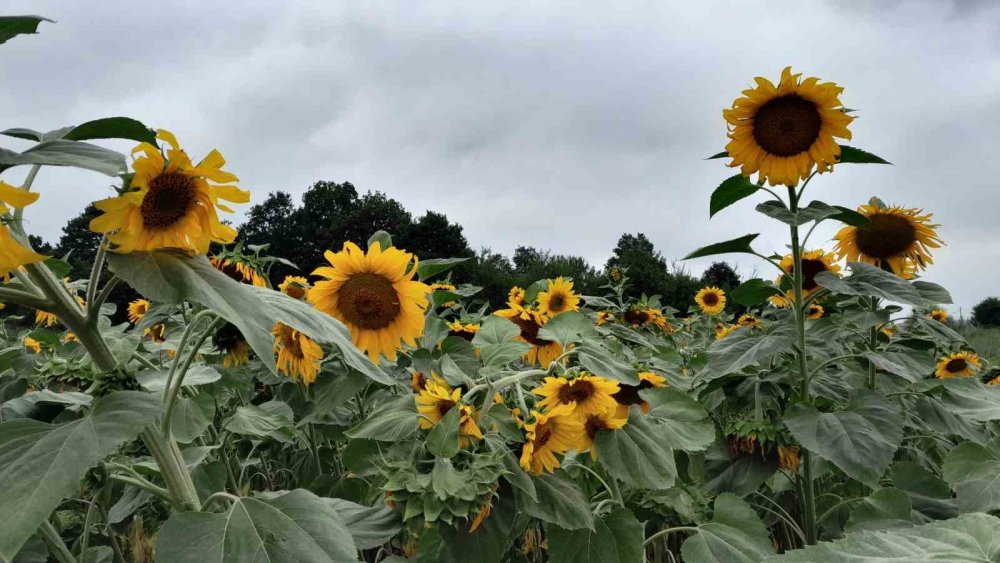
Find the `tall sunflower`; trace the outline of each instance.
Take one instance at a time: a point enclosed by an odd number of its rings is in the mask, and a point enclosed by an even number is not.
[[[904,276],[909,270],[922,269],[932,263],[931,249],[939,248],[943,243],[935,231],[940,225],[930,223],[932,214],[924,214],[920,208],[887,207],[874,199],[868,204],[859,206],[857,211],[868,219],[869,223],[862,227],[845,226],[834,236],[837,241],[836,251],[840,257],[850,261],[860,261],[890,269],[898,275]]]
[[[132,164],[134,175],[128,190],[118,196],[95,202],[95,207],[104,213],[90,222],[91,231],[107,234],[115,252],[151,251],[162,248],[176,248],[195,254],[205,254],[212,242],[229,243],[235,239],[237,232],[219,221],[217,210],[233,212],[222,200],[237,203],[249,203],[249,192],[240,189],[234,184],[239,178],[221,169],[226,160],[215,149],[196,165],[181,148],[174,135],[160,128],[157,138],[169,145],[165,159],[160,148],[143,142],[132,151],[133,156],[139,154]]]
[[[480,440],[484,437],[477,423],[478,416],[473,407],[469,405],[461,403],[461,388],[452,388],[446,383],[428,379],[416,398],[417,409],[421,417],[419,423],[421,429],[430,429],[436,425],[454,408],[460,408],[459,442],[461,447],[467,447],[474,440]]]
[[[704,287],[698,291],[695,297],[695,302],[705,314],[714,315],[721,313],[725,308],[727,299],[724,291],[716,287]]]
[[[616,417],[623,417],[627,420],[629,407],[633,405],[638,405],[643,413],[648,413],[651,407],[639,394],[640,391],[652,388],[660,388],[666,386],[666,379],[660,375],[650,372],[639,372],[639,377],[640,381],[638,385],[631,385],[621,384],[619,391],[612,395],[617,404],[616,410]]]
[[[279,322],[274,325],[272,332],[275,337],[274,351],[277,355],[277,364],[278,370],[295,380],[300,381],[307,386],[314,382],[320,367],[320,363],[324,355],[321,347],[314,341],[300,332],[285,324]]]
[[[383,250],[378,242],[374,242],[366,253],[353,243],[346,242],[341,252],[327,251],[324,256],[331,265],[317,268],[312,274],[325,278],[308,291],[308,300],[320,310],[342,321],[350,329],[355,345],[367,354],[373,362],[378,363],[381,354],[393,361],[403,343],[414,346],[424,330],[428,285],[412,280],[417,270],[417,260],[413,255],[402,250],[392,247]]]
[[[296,299],[304,299],[311,287],[306,277],[287,275],[281,284],[279,284],[279,291],[287,295]]]
[[[552,472],[561,465],[554,453],[564,454],[571,449],[579,449],[583,438],[583,423],[578,417],[572,416],[572,407],[562,404],[546,413],[532,411],[533,421],[524,424],[526,439],[520,459],[521,468],[539,475],[544,471]]]
[[[947,355],[941,358],[937,364],[935,370],[935,375],[937,378],[944,379],[956,377],[968,377],[974,375],[977,370],[981,367],[981,361],[977,354],[969,352],[962,351]]]
[[[0,222],[0,278],[7,279],[12,271],[23,265],[44,261],[45,257],[24,246],[14,238],[8,227],[6,222]],[[12,208],[21,209],[34,202],[39,198],[39,194],[22,190],[4,182],[0,181],[0,215],[4,215]]]
[[[148,312],[150,308],[150,302],[143,298],[142,298],[131,301],[128,305],[127,309],[129,321],[134,325],[138,324]]]
[[[748,177],[757,172],[760,183],[765,180],[772,186],[780,184],[793,186],[810,175],[815,167],[819,172],[826,172],[839,160],[840,148],[834,138],[851,139],[848,126],[854,118],[848,115],[839,98],[844,89],[831,82],[821,82],[813,77],[800,80],[801,74],[792,74],[791,67],[786,67],[777,86],[762,76],[755,78],[758,87],[742,91],[744,96],[734,100],[732,108],[722,111],[729,128],[726,150],[731,159],[730,167],[740,166],[742,175]]]
[[[607,411],[615,408],[617,404],[613,396],[620,391],[619,382],[588,374],[583,374],[571,379],[560,377],[547,377],[543,380],[542,385],[531,392],[544,398],[537,403],[548,412],[560,406],[567,405],[572,408],[572,415],[581,418],[591,414]]]
[[[544,339],[538,336],[539,331],[548,321],[547,317],[535,311],[517,306],[507,309],[497,311],[493,314],[511,320],[520,330],[520,334],[514,339],[532,345],[523,358],[530,364],[535,365],[548,366],[564,352],[560,342]]]
[[[579,297],[573,290],[573,282],[557,276],[557,278],[548,280],[548,285],[546,290],[539,293],[537,298],[539,311],[551,318],[561,313],[568,311],[579,310]]]

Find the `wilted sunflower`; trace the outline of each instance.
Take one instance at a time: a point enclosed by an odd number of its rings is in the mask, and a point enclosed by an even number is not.
[[[899,276],[909,269],[923,268],[932,263],[931,249],[938,248],[943,244],[935,231],[940,225],[929,223],[933,214],[923,214],[922,209],[898,207],[886,207],[874,198],[871,203],[859,206],[857,211],[868,219],[869,223],[863,227],[845,226],[834,236],[837,241],[836,250],[839,256],[849,261],[861,261],[883,268],[887,267]]]
[[[757,172],[760,181],[766,180],[772,186],[779,184],[793,186],[806,177],[816,168],[821,172],[828,171],[839,158],[841,150],[834,138],[851,139],[848,126],[854,118],[847,114],[839,98],[844,89],[831,82],[820,83],[818,78],[811,77],[800,81],[801,74],[792,74],[791,67],[786,67],[777,86],[762,76],[755,78],[758,87],[743,91],[743,96],[734,101],[731,109],[724,110],[723,115],[728,124],[730,141],[726,146],[726,151],[731,158],[730,167],[740,166],[742,175],[748,177]]]
[[[799,446],[788,446],[780,445],[777,447],[779,463],[779,467],[793,473],[797,473],[800,465]]]
[[[614,314],[608,311],[601,311],[597,313],[596,325],[600,326],[615,320]]]
[[[640,381],[638,385],[634,385],[620,384],[620,390],[612,395],[618,405],[616,409],[616,417],[623,417],[627,419],[629,407],[633,405],[638,405],[643,413],[648,413],[650,410],[650,405],[638,395],[640,391],[651,388],[660,388],[666,386],[666,378],[651,372],[640,372],[638,374]]]
[[[651,321],[648,309],[634,306],[626,310],[622,315],[622,321],[636,327],[645,325]]]
[[[342,321],[349,329],[356,346],[367,353],[372,362],[378,363],[381,354],[393,361],[403,343],[414,347],[424,328],[429,286],[413,279],[417,269],[417,259],[411,254],[393,247],[382,250],[380,242],[373,242],[366,253],[353,243],[345,242],[342,252],[327,251],[324,255],[331,266],[319,267],[312,273],[327,279],[318,282],[308,291],[308,299],[320,310]]]
[[[5,223],[0,223],[0,277],[7,279],[12,271],[23,265],[44,261],[45,257],[24,246],[15,239]],[[0,181],[0,215],[6,214],[10,207],[21,209],[39,199],[39,194],[26,191]]]
[[[563,312],[578,310],[580,300],[577,294],[573,292],[573,282],[557,276],[557,278],[548,280],[548,285],[546,290],[539,293],[537,298],[539,311],[551,318]]]
[[[974,375],[977,370],[981,367],[981,361],[977,354],[969,352],[962,351],[947,355],[941,358],[937,364],[935,370],[935,377],[943,379],[957,377],[968,377]]]
[[[821,288],[815,280],[816,275],[822,272],[830,272],[834,274],[840,274],[841,266],[836,263],[836,258],[832,253],[828,253],[821,249],[802,252],[802,284],[803,296],[808,296]],[[794,274],[794,257],[789,253],[783,257],[779,265],[790,276]],[[775,284],[781,284],[781,276],[775,280]]]
[[[676,330],[669,322],[665,314],[659,309],[651,308],[647,308],[646,312],[649,318],[649,322],[669,333],[675,332]]]
[[[217,331],[213,337],[213,343],[217,349],[224,354],[223,361],[223,367],[227,368],[240,366],[248,362],[249,358],[250,347],[240,331],[236,326],[230,323],[226,323]]]
[[[548,412],[562,405],[569,405],[572,409],[572,415],[581,418],[589,414],[598,413],[614,409],[617,405],[613,395],[620,390],[619,382],[592,375],[583,374],[572,379],[568,379],[561,377],[547,377],[543,380],[542,385],[531,392],[544,398],[537,403]]]
[[[430,429],[440,422],[451,409],[458,407],[460,411],[459,441],[462,448],[466,447],[475,439],[483,439],[483,435],[477,423],[478,416],[473,407],[460,402],[462,389],[458,388],[451,389],[446,383],[439,383],[432,380],[425,382],[425,386],[416,397],[417,410],[421,417],[419,423],[421,429]]]
[[[948,319],[949,315],[947,311],[943,309],[934,309],[929,313],[928,317],[936,321],[944,323]]]
[[[601,430],[617,430],[623,428],[628,421],[628,407],[624,407],[624,415],[620,409],[614,409],[602,412],[587,414],[582,421],[584,431],[579,446],[581,452],[585,451],[589,448],[592,460],[597,460],[598,456],[596,450],[593,446],[597,432]]]
[[[721,313],[725,309],[726,301],[725,291],[716,287],[704,287],[698,291],[695,297],[695,302],[705,314],[714,315]]]
[[[221,200],[237,203],[249,203],[249,193],[233,185],[239,178],[221,169],[226,160],[214,149],[198,165],[193,164],[172,133],[160,128],[156,137],[169,145],[165,160],[160,148],[143,142],[132,151],[133,156],[142,153],[132,164],[134,173],[129,190],[118,196],[95,202],[95,207],[104,213],[90,221],[90,230],[107,234],[116,252],[150,251],[162,248],[173,248],[204,255],[212,242],[227,244],[235,239],[237,232],[219,221],[217,210],[232,212]]]
[[[560,342],[544,339],[538,336],[539,331],[546,323],[548,318],[535,311],[518,307],[495,311],[495,315],[508,319],[518,326],[520,333],[515,339],[532,345],[523,358],[530,364],[548,366],[564,352]]]
[[[490,516],[492,508],[492,494],[490,500],[480,506],[476,515],[470,524],[469,531],[470,534],[476,531],[477,528]]]
[[[807,319],[813,320],[821,318],[825,313],[824,308],[820,305],[813,303],[809,305],[806,316]]]
[[[715,339],[720,340],[728,336],[732,333],[744,327],[738,324],[732,324],[720,323],[716,326],[715,335]]]
[[[320,363],[324,355],[321,347],[314,341],[300,332],[285,324],[278,322],[273,326],[272,333],[275,337],[274,351],[277,355],[277,369],[294,380],[300,381],[307,386],[314,382],[320,367]]]
[[[127,310],[130,322],[134,325],[138,324],[148,312],[150,308],[150,302],[145,299],[142,298],[131,301],[128,305]]]
[[[457,319],[448,323],[447,323],[449,330],[449,336],[454,336],[459,337],[471,342],[479,330],[481,325],[478,323],[463,323]]]
[[[227,257],[219,256],[213,256],[209,260],[212,265],[232,279],[242,283],[247,283],[256,287],[267,287],[267,281],[255,265],[237,255],[232,255]]]
[[[42,346],[40,342],[35,339],[31,337],[26,336],[23,340],[23,344],[25,348],[30,350],[36,354],[40,353],[42,350]]]
[[[35,317],[35,323],[36,325],[49,327],[55,325],[58,321],[58,317],[54,314],[46,311],[40,310],[36,310]]]
[[[561,465],[554,453],[564,454],[570,449],[579,449],[583,436],[583,423],[578,417],[572,416],[572,406],[562,405],[551,410],[547,413],[532,411],[533,421],[524,425],[526,439],[520,459],[521,468],[539,475],[544,471],[552,472]]]
[[[614,267],[610,269],[608,276],[609,275],[610,280],[616,283],[620,282],[623,276],[621,271],[618,267]]]
[[[285,278],[283,282],[279,284],[279,291],[287,295],[296,299],[303,299],[306,295],[311,286],[310,285],[305,277],[288,275]]]
[[[525,300],[525,290],[517,286],[513,286],[510,290],[508,294],[508,305],[511,307],[520,307],[525,305],[524,298]]]
[[[162,323],[157,324],[146,328],[143,334],[152,341],[156,343],[163,343],[166,339],[165,335],[166,325]]]

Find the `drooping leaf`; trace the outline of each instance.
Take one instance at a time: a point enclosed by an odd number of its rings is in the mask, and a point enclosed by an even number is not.
[[[683,258],[685,260],[721,254],[732,253],[755,253],[750,244],[755,239],[760,235],[758,234],[750,234],[734,239],[706,246],[698,249]]]
[[[213,420],[216,410],[215,398],[210,393],[200,393],[191,397],[183,397],[175,403],[172,414],[171,431],[173,436],[179,443],[188,444],[203,435]]]
[[[683,561],[693,563],[732,563],[757,562],[773,553],[770,537],[763,523],[754,511],[745,501],[730,493],[723,493],[716,498],[712,521],[698,526],[698,531],[683,542],[681,549]]]
[[[852,262],[847,265],[851,270],[851,275],[842,278],[829,272],[821,272],[815,276],[815,280],[819,285],[828,289],[833,293],[845,295],[874,296],[894,302],[920,306],[932,305],[936,302],[929,301],[909,282],[891,273],[872,265],[860,262]]]
[[[4,494],[0,496],[0,557],[9,561],[62,500],[77,491],[84,474],[105,456],[115,451],[124,443],[135,438],[159,413],[159,401],[152,394],[136,391],[116,391],[94,402],[90,414],[72,422],[56,425],[26,419],[0,423],[0,482],[5,484]]]
[[[962,443],[946,456],[942,469],[944,479],[957,494],[959,508],[963,513],[974,512],[985,512],[1000,509],[1000,441],[995,441],[988,447],[970,442]]]
[[[568,530],[585,529],[594,529],[593,515],[582,492],[575,483],[551,474],[543,474],[537,477],[531,477],[537,498],[536,500],[525,494],[517,494],[518,509],[542,521],[551,523]]]
[[[634,563],[643,560],[643,526],[629,510],[620,508],[594,520],[594,530],[582,529],[566,530],[554,525],[546,525],[546,530],[550,563]]]
[[[854,210],[846,207],[838,206],[833,206],[840,212],[829,217],[848,225],[856,227],[864,227],[868,225],[870,221],[868,218]]]
[[[378,243],[381,249],[385,250],[393,246],[392,236],[387,232],[383,230],[379,230],[370,236],[367,242],[368,249],[370,248],[376,243]]]
[[[741,174],[736,174],[722,182],[713,192],[710,199],[710,217],[714,216],[715,214],[740,200],[750,196],[758,191],[759,187]],[[725,153],[720,153],[724,157],[728,155]]]
[[[655,418],[643,415],[637,407],[632,407],[629,414],[629,422],[619,430],[599,430],[595,437],[595,445],[600,463],[610,475],[634,487],[655,490],[667,489],[673,486],[677,473],[669,426]]]
[[[282,442],[290,442],[295,436],[293,411],[289,405],[281,401],[272,400],[260,405],[249,405],[238,407],[236,411],[224,424],[224,428],[231,433],[258,438],[264,438],[269,437]]]
[[[842,214],[841,209],[819,201],[815,201],[793,213],[783,202],[772,200],[760,204],[755,208],[758,212],[792,226],[798,226],[815,221],[819,221]]]
[[[761,303],[770,296],[779,295],[783,295],[783,291],[774,284],[759,278],[754,278],[745,282],[732,291],[730,296],[735,303],[746,306],[753,306]]]
[[[565,349],[570,342],[579,342],[582,336],[593,336],[595,332],[591,321],[578,311],[567,311],[552,318],[538,332],[539,338],[559,342]]]
[[[204,364],[191,365],[187,371],[182,382],[182,386],[187,387],[191,387],[209,384],[221,379],[221,373],[211,366]],[[137,380],[142,387],[150,391],[159,392],[165,389],[168,370],[152,370],[139,373],[136,377]]]
[[[0,45],[15,37],[22,34],[36,34],[38,25],[43,21],[52,22],[53,20],[39,16],[25,15],[27,16],[4,16],[0,17]]]
[[[919,512],[930,519],[944,519],[953,518],[959,515],[957,501],[953,496],[951,489],[941,478],[916,463],[908,461],[897,461],[890,469],[889,477],[896,488],[905,492],[910,499],[914,510]]]
[[[772,331],[761,335],[744,332],[730,335],[723,339],[713,342],[708,351],[709,355],[709,362],[705,369],[708,379],[715,379],[729,374],[738,372],[749,366],[764,363],[776,354],[789,352],[795,338],[793,327],[786,325],[782,325]]]
[[[357,562],[356,546],[347,525],[333,504],[303,489],[298,489],[270,498],[238,498],[225,513],[185,512],[172,515],[161,528],[156,546],[157,560],[175,563],[203,563],[237,561],[258,561],[271,563],[340,562]]]
[[[579,363],[591,373],[630,385],[639,385],[638,370],[613,354],[606,347],[593,344],[585,344],[578,347],[577,359]]]
[[[715,427],[703,405],[693,398],[669,387],[643,390],[639,392],[641,398],[649,404],[651,409],[645,416],[655,418],[666,431],[666,439],[672,448],[690,452],[698,452],[703,451],[714,442],[716,436]]]
[[[891,163],[869,152],[853,147],[845,145],[840,145],[841,153],[838,163],[864,163],[891,164]]]
[[[88,143],[59,139],[42,141],[21,153],[0,149],[0,170],[20,165],[70,166],[94,171],[110,176],[115,176],[127,170],[125,156],[118,152]]]
[[[323,502],[331,506],[340,515],[352,537],[357,548],[361,550],[376,548],[392,539],[403,528],[399,513],[382,505],[371,507],[363,506],[347,500],[338,498],[321,498]]]

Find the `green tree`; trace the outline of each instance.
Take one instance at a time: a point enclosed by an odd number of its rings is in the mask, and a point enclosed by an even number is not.
[[[676,268],[669,268],[666,261],[644,234],[640,233],[634,235],[627,233],[620,237],[611,257],[606,264],[606,271],[614,267],[628,269],[629,285],[626,290],[626,296],[637,298],[643,295],[651,296],[659,295],[662,303],[683,311],[687,311],[700,284],[698,280],[682,269]]]
[[[700,280],[702,285],[718,287],[722,289],[728,293],[740,285],[741,281],[739,276],[735,270],[728,263],[724,262],[713,262],[703,273]]]
[[[994,297],[989,297],[982,301],[973,308],[972,317],[972,322],[977,325],[983,327],[1000,327],[1000,298]]]

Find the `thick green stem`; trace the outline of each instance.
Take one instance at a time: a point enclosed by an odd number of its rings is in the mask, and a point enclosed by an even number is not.
[[[205,340],[212,335],[221,323],[220,321],[212,322],[195,341],[191,351],[181,359],[191,328],[196,325],[201,318],[207,318],[208,315],[203,316],[200,312],[186,330],[178,349],[173,366],[167,380],[167,385],[164,391],[164,409],[162,423],[162,432],[166,438],[170,438],[172,412],[181,388],[186,373]]]
[[[62,563],[76,563],[76,559],[72,554],[53,525],[47,519],[42,522],[39,530],[43,539],[46,543],[55,559]]]
[[[878,328],[873,324],[869,330],[869,348],[872,353],[877,352],[878,340]],[[876,389],[876,367],[873,361],[869,360],[868,363],[868,388],[872,390]],[[870,304],[872,313],[877,312],[879,301],[877,297],[872,296]]]
[[[807,364],[807,353],[805,329],[805,316],[803,291],[802,256],[803,250],[800,244],[798,225],[791,225],[790,230],[793,260],[794,319],[797,331],[797,344],[798,368],[801,379],[800,397],[803,402],[810,403],[810,375]],[[811,545],[816,543],[817,538],[816,523],[815,492],[811,459],[811,453],[804,448],[802,468],[802,507],[803,527],[806,543]],[[796,193],[795,188],[789,187],[789,208],[793,214],[797,212],[800,193]]]
[[[99,244],[88,282],[85,302],[88,307],[93,307],[94,302],[97,295],[97,290],[105,260],[106,253],[107,238],[105,234],[102,238]]]
[[[157,430],[148,428],[140,434],[143,440],[157,464],[166,484],[175,508],[182,510],[196,511],[200,509],[200,502],[192,484],[189,488],[190,475],[180,456],[175,454],[175,448],[171,447]]]

